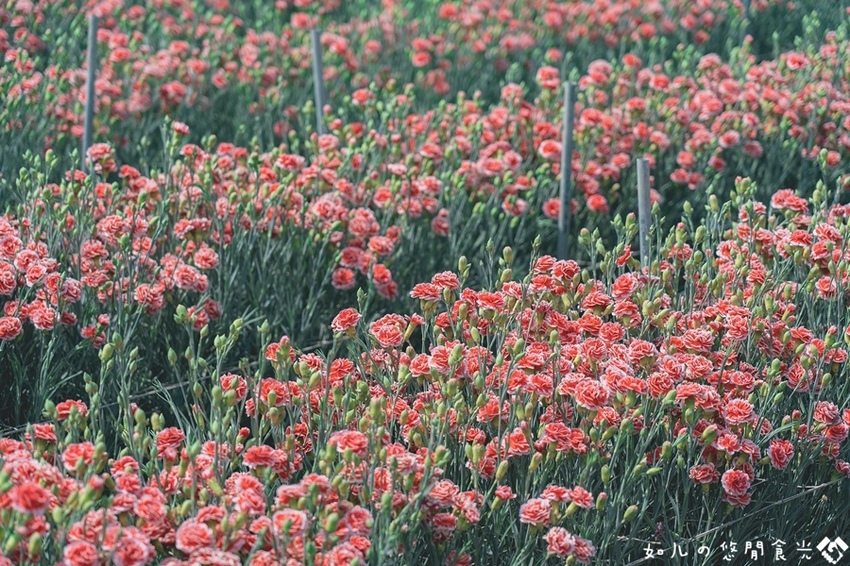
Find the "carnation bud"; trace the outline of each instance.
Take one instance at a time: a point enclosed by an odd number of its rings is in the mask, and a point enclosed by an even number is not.
[[[336,531],[339,523],[339,519],[340,519],[339,515],[335,513],[330,513],[326,519],[325,525],[325,529],[327,533],[332,533]]]
[[[497,468],[495,477],[497,481],[501,481],[505,476],[508,470],[509,464],[508,460],[503,460]]]
[[[474,378],[473,382],[474,382],[475,389],[480,391],[480,390],[484,389],[485,385],[485,379],[479,372],[478,375]],[[499,365],[498,361],[497,360],[497,365]]]
[[[35,531],[30,537],[28,544],[28,550],[29,556],[34,557],[38,556],[41,552],[43,544],[43,539],[41,534]]]
[[[604,492],[600,492],[597,497],[596,502],[596,511],[603,511],[607,505],[607,494]]]
[[[623,517],[623,521],[624,523],[629,521],[637,515],[638,511],[638,505],[630,505],[625,511]]]
[[[56,417],[56,407],[55,403],[48,399],[44,404],[44,409],[43,413],[46,418],[52,419]]]
[[[515,407],[515,414],[518,420],[525,420],[526,417],[525,412],[525,408],[522,404],[518,403]]]
[[[477,463],[481,461],[486,451],[486,446],[479,444],[475,444],[472,448],[473,463]]]
[[[99,354],[100,360],[104,363],[109,361],[112,357],[114,352],[114,346],[110,343],[106,343],[101,350]]]
[[[530,463],[529,467],[529,471],[534,473],[539,466],[542,462],[543,456],[541,452],[536,452],[533,456]]]
[[[133,417],[135,422],[138,426],[143,427],[147,424],[146,414],[141,408],[137,408],[135,412],[133,413]]]

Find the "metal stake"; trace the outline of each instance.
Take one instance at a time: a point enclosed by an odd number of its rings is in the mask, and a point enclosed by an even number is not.
[[[637,177],[638,211],[640,246],[641,267],[645,269],[649,266],[650,258],[650,247],[649,234],[652,222],[651,214],[650,191],[650,181],[649,160],[644,158],[637,159]]]
[[[312,66],[314,82],[314,89],[316,110],[317,132],[321,135],[325,133],[325,128],[323,112],[326,101],[326,92],[324,83],[321,44],[321,32],[317,29],[312,29],[310,33],[312,56]]]
[[[560,205],[558,224],[558,259],[567,259],[569,254],[569,241],[571,218],[572,184],[572,169],[573,135],[575,96],[575,83],[567,82],[564,86],[564,103],[563,132],[561,162]]]
[[[98,17],[92,14],[89,19],[87,62],[86,101],[84,119],[83,148],[83,171],[89,170],[86,164],[87,154],[93,142],[93,126],[95,95],[95,86],[97,62],[97,41]]]

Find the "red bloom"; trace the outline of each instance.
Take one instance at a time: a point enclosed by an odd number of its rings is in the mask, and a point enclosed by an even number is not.
[[[508,454],[509,456],[513,456],[529,454],[531,450],[531,448],[523,431],[519,428],[515,428],[512,432],[507,435],[506,440],[509,447]]]
[[[548,499],[538,498],[532,498],[520,507],[520,522],[537,526],[549,524],[551,511],[551,503]]]
[[[63,560],[70,566],[95,566],[100,563],[97,549],[91,542],[80,540],[75,540],[66,544],[63,550]]]
[[[93,459],[95,448],[93,444],[89,442],[83,442],[68,445],[62,455],[63,465],[67,471],[72,472],[76,470],[77,463],[81,461],[87,466],[91,465]]]
[[[157,436],[156,444],[157,448],[157,457],[170,461],[175,461],[178,456],[178,450],[181,446],[185,438],[183,431],[175,427],[170,427],[161,431]]]
[[[581,381],[576,385],[575,400],[579,406],[592,411],[599,410],[608,403],[609,397],[609,393],[603,384],[595,380],[587,379]]]
[[[332,330],[336,333],[343,333],[353,329],[360,320],[361,316],[354,308],[346,308],[338,313],[331,323]]]
[[[592,494],[581,486],[577,486],[568,492],[570,500],[577,505],[585,509],[589,509],[593,507],[594,503]]]
[[[794,448],[792,443],[786,440],[778,439],[771,441],[767,452],[772,466],[779,470],[784,470],[794,455]]]
[[[562,145],[558,142],[554,140],[545,140],[538,146],[538,153],[545,159],[555,161],[560,159],[562,150]],[[560,208],[560,200],[553,199]]]
[[[703,484],[714,483],[720,479],[720,474],[712,464],[702,464],[692,467],[689,471],[690,478],[697,484]]]
[[[565,558],[572,554],[575,548],[575,538],[565,529],[561,527],[552,527],[543,539],[547,542],[547,553],[561,558]]]
[[[751,482],[750,476],[743,471],[734,469],[725,471],[721,478],[721,483],[725,492],[729,495],[736,496],[741,496],[747,493]]]
[[[742,424],[747,423],[753,420],[755,416],[752,405],[746,399],[733,399],[727,403],[723,410],[723,415],[727,423],[731,425]]]
[[[829,402],[819,401],[816,405],[814,412],[813,419],[821,423],[830,425],[838,423],[840,420],[838,407],[834,404]]]
[[[580,537],[575,537],[575,547],[573,554],[579,563],[588,564],[595,554],[596,549],[590,540],[584,539]]]
[[[561,503],[570,501],[570,490],[564,487],[555,485],[550,485],[542,492],[540,497],[547,500]]]
[[[47,509],[50,502],[50,492],[39,484],[31,481],[26,481],[12,487],[8,494],[12,508],[21,513],[38,516],[43,515]]]
[[[437,273],[432,278],[431,283],[443,289],[455,290],[460,287],[460,281],[457,275],[451,272],[447,271],[445,272]]]
[[[211,528],[205,524],[193,519],[190,519],[183,522],[177,530],[175,540],[175,547],[182,552],[189,554],[198,549],[203,548],[210,548],[214,546],[216,540],[213,532]]]
[[[243,400],[247,392],[247,384],[245,378],[234,374],[225,374],[220,377],[221,388],[225,392],[234,391],[237,400]]]
[[[516,498],[516,494],[512,491],[510,487],[506,485],[501,485],[496,488],[494,496],[498,499],[504,501],[511,500]]]
[[[243,464],[250,469],[258,467],[271,467],[278,461],[278,455],[275,449],[267,445],[250,446],[244,453],[243,458]]]
[[[335,270],[332,274],[332,285],[339,290],[347,290],[353,288],[356,284],[356,280],[354,272],[350,268],[340,267]]]
[[[68,418],[73,407],[76,408],[78,414],[83,417],[87,414],[87,408],[86,404],[78,400],[66,400],[56,405],[57,415],[57,420],[62,421]]]
[[[369,441],[366,435],[358,431],[349,431],[338,431],[332,434],[328,442],[329,445],[336,446],[337,450],[340,454],[344,453],[347,449],[351,449],[355,455],[362,459],[367,457]]]

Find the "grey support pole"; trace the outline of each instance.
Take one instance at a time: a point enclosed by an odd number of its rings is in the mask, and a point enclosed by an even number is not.
[[[317,29],[312,29],[310,33],[312,56],[312,65],[314,84],[314,89],[316,110],[317,132],[321,135],[325,133],[324,116],[323,116],[326,99],[326,94],[323,75],[323,71],[321,41],[321,32]]]
[[[95,94],[95,86],[97,62],[97,39],[98,17],[92,14],[89,19],[87,63],[86,100],[84,120],[83,147],[83,170],[87,171],[88,167],[86,165],[87,153],[93,142],[93,125]]]
[[[743,0],[743,6],[744,12],[743,14],[744,20],[741,33],[743,34],[740,40],[740,45],[743,45],[745,36],[750,34],[751,22],[751,0]]]
[[[650,245],[649,234],[652,222],[651,214],[650,191],[650,181],[649,160],[640,157],[637,161],[637,178],[638,210],[641,268],[648,268],[650,261]]]
[[[558,258],[563,260],[568,258],[569,252],[569,241],[571,218],[572,184],[572,169],[573,135],[575,96],[575,84],[567,81],[564,85],[564,105],[563,128],[561,162],[560,205],[558,224]]]

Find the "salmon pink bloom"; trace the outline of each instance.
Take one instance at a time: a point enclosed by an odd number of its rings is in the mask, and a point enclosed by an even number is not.
[[[551,508],[551,502],[547,499],[539,498],[535,498],[529,500],[520,507],[520,523],[529,524],[535,526],[544,526],[548,524],[550,520]]]
[[[85,417],[88,411],[86,404],[78,400],[66,400],[56,405],[57,416],[57,420],[60,421],[66,420],[70,415],[72,408],[76,409],[78,415]]]
[[[779,470],[784,470],[793,457],[795,452],[792,442],[782,439],[774,439],[770,444],[767,452],[772,466]]]
[[[729,495],[736,496],[742,496],[748,491],[751,481],[750,477],[743,471],[735,469],[725,471],[721,478],[721,483],[725,492]]]
[[[541,88],[549,90],[557,90],[560,85],[559,71],[555,67],[547,66],[541,66],[538,70],[536,77],[536,81]]]
[[[367,457],[369,442],[365,434],[358,431],[337,431],[330,436],[328,444],[336,447],[338,453],[343,454],[349,449],[358,457],[362,459]]]
[[[609,393],[606,387],[600,382],[595,380],[586,379],[576,384],[575,399],[578,405],[583,408],[591,411],[595,411],[600,409],[608,403],[609,399]]]
[[[38,516],[43,515],[48,508],[50,501],[51,495],[49,491],[37,483],[30,481],[24,481],[24,482],[14,485],[8,493],[8,498],[13,509],[21,513]]]
[[[362,316],[353,308],[346,308],[339,312],[332,322],[331,325],[332,330],[336,333],[344,333],[354,329]]]
[[[538,152],[540,156],[547,160],[556,161],[560,159],[562,150],[562,144],[554,140],[544,140],[538,147]]]
[[[93,460],[95,449],[94,445],[90,442],[83,442],[70,444],[66,448],[62,455],[62,459],[65,470],[69,472],[74,472],[79,462],[82,462],[84,466],[90,466]]]
[[[727,403],[723,410],[723,415],[727,423],[731,425],[744,424],[752,421],[756,416],[754,412],[753,407],[746,399],[733,399]]]
[[[689,471],[690,478],[697,484],[707,484],[717,482],[720,478],[720,474],[712,464],[701,464],[691,468]]]
[[[211,528],[205,524],[192,519],[183,522],[177,530],[175,541],[175,547],[182,552],[189,554],[200,548],[212,548],[215,543],[215,537]]]
[[[100,563],[100,559],[96,546],[90,542],[82,540],[75,540],[67,543],[64,547],[62,555],[66,564],[70,566],[95,566]]]
[[[552,527],[544,537],[544,539],[547,543],[547,553],[561,558],[565,558],[571,555],[575,548],[575,538],[565,529],[561,527]]]
[[[157,457],[170,461],[175,461],[178,456],[178,450],[182,445],[185,438],[183,431],[175,427],[169,427],[162,430],[157,436],[156,443],[157,453]]]
[[[506,501],[514,499],[518,496],[513,492],[509,486],[503,485],[499,485],[496,489],[494,494],[496,498],[502,501]]]
[[[12,340],[18,336],[22,331],[23,327],[20,319],[16,317],[8,316],[6,317],[0,317],[0,340]]]

